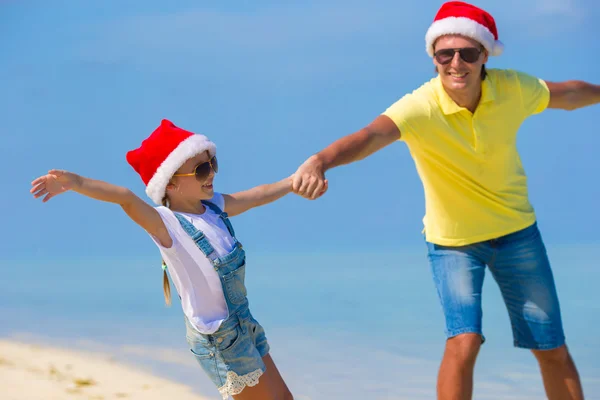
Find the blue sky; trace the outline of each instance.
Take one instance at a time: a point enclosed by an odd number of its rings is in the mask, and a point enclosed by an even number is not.
[[[193,1],[96,1],[0,1],[2,95],[0,101],[2,119],[1,166],[8,181],[0,201],[4,211],[3,259],[59,259],[87,257],[126,258],[154,251],[152,242],[115,207],[68,193],[44,205],[29,196],[30,181],[51,168],[61,168],[128,187],[145,198],[142,182],[125,161],[125,153],[140,143],[165,117],[188,130],[205,133],[218,144],[221,171],[216,182],[218,191],[231,192],[279,179],[291,174],[304,159],[335,139],[361,128],[401,96],[433,77],[433,67],[424,47],[424,34],[441,2],[355,1],[328,0],[293,2],[229,2],[206,5]],[[256,252],[358,251],[365,252],[391,251],[422,244],[421,221],[424,209],[422,188],[405,145],[398,143],[364,161],[329,172],[330,190],[322,199],[312,203],[291,195],[280,202],[235,218],[236,229],[247,247]],[[547,242],[552,244],[599,243],[598,181],[600,136],[596,117],[600,106],[574,112],[548,111],[525,122],[520,132],[519,146],[529,178],[531,197]],[[487,0],[476,3],[495,15],[506,54],[489,62],[489,67],[515,68],[549,80],[581,79],[598,83],[600,3],[594,0]]]

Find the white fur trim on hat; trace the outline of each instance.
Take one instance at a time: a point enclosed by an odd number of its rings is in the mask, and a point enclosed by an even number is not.
[[[436,40],[441,36],[454,34],[466,36],[478,41],[485,47],[492,56],[499,56],[503,51],[504,46],[501,41],[496,41],[492,32],[486,27],[469,18],[461,17],[448,17],[443,19],[436,21],[431,25],[426,34],[426,49],[429,56],[433,57],[434,53],[433,46]]]
[[[174,174],[187,160],[203,152],[208,150],[212,158],[216,153],[216,145],[205,136],[198,134],[194,134],[183,141],[173,150],[158,168],[148,183],[146,189],[146,193],[157,205],[161,205],[166,191],[166,187]]]

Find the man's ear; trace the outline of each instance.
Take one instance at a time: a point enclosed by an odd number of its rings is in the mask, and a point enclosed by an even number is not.
[[[484,59],[483,64],[487,64],[489,56],[489,52],[485,49],[484,52]]]

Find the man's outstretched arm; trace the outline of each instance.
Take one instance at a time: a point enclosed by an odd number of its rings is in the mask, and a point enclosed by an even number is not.
[[[397,126],[388,116],[380,115],[371,124],[360,130],[337,140],[323,150],[307,159],[298,169],[294,175],[292,190],[296,193],[308,199],[316,199],[327,191],[327,185],[325,177],[325,171],[338,166],[348,164],[363,159],[377,151],[398,140],[401,134]]]
[[[591,105],[600,103],[600,85],[594,85],[586,82],[571,80],[573,81],[557,82],[546,82],[550,91],[550,101],[548,107],[554,109],[573,110]]]

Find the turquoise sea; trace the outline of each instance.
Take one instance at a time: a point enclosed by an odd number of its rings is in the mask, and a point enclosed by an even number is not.
[[[272,355],[297,399],[373,399],[434,399],[437,369],[444,343],[442,316],[428,268],[424,246],[386,254],[326,254],[320,253],[249,255],[247,276],[251,306],[255,315],[265,327],[272,346]],[[156,258],[131,260],[69,259],[60,260],[7,261],[0,285],[0,334],[5,337],[110,352],[118,358],[191,385],[201,394],[217,399],[217,395],[186,347],[181,309],[176,301],[170,309],[162,303],[161,272]],[[580,371],[588,399],[600,398],[600,291],[596,290],[600,277],[594,245],[549,248],[560,297],[568,343]],[[476,370],[474,399],[545,399],[536,363],[529,352],[513,348],[508,318],[497,287],[488,273],[484,289],[484,330],[488,340],[481,351]]]

